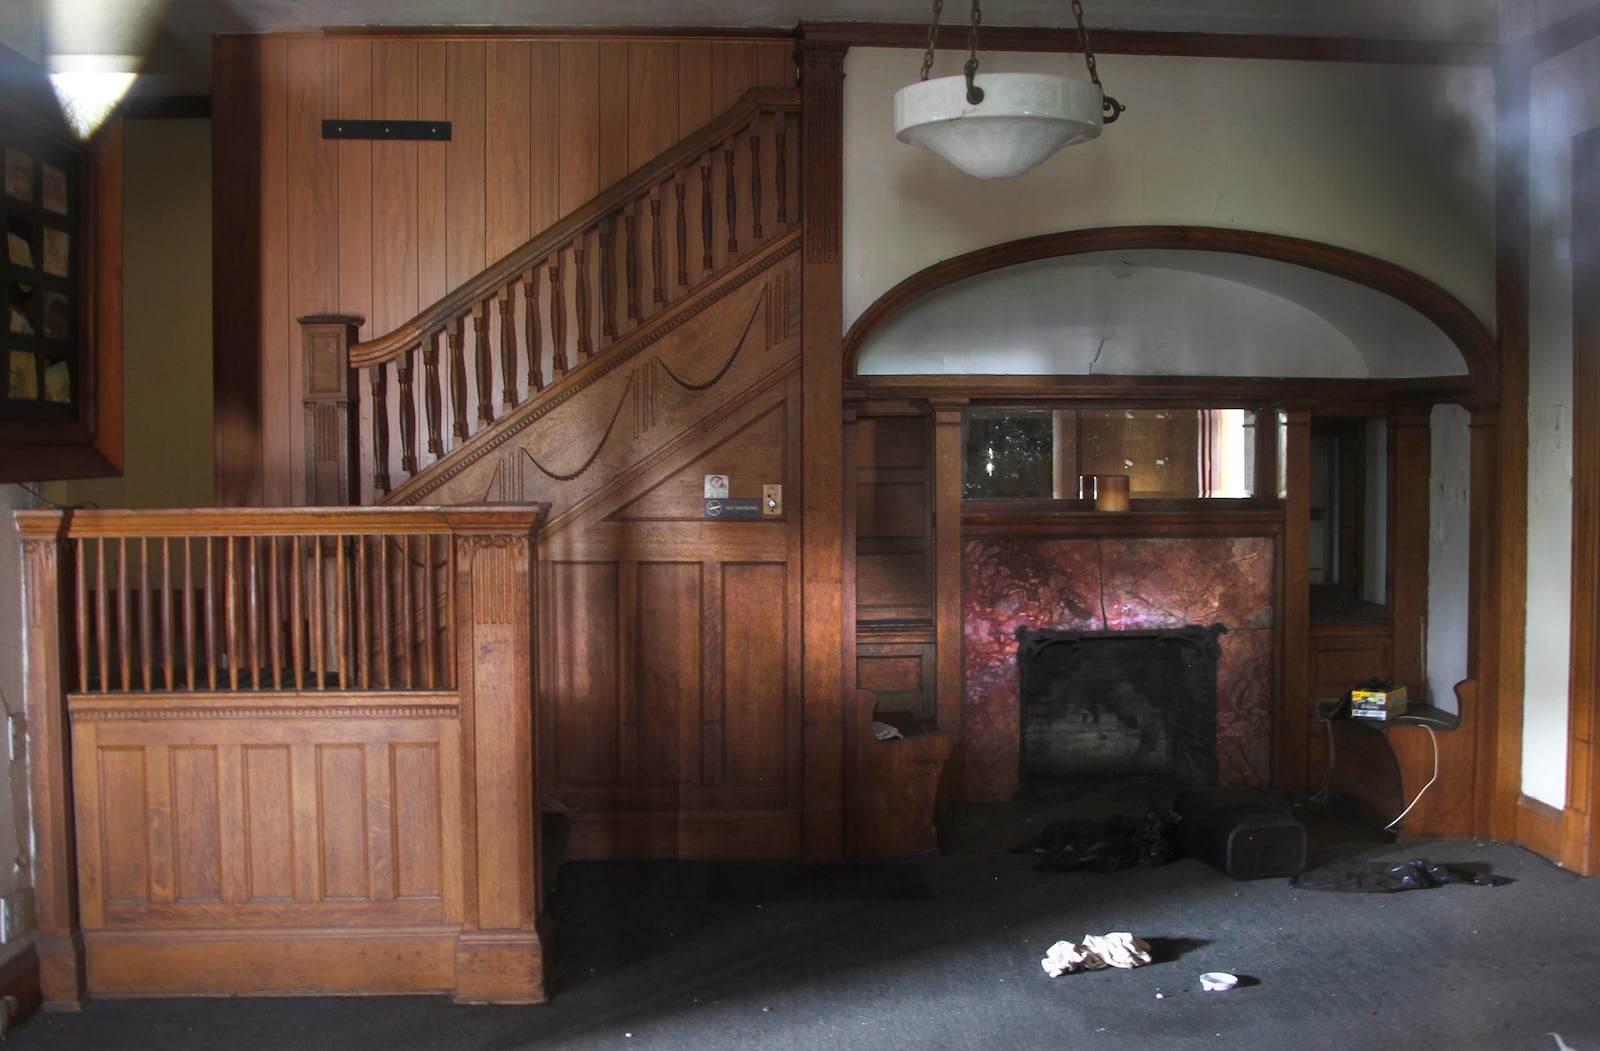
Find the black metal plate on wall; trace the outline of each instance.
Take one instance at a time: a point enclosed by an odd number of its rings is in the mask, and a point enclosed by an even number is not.
[[[355,120],[327,119],[322,122],[322,139],[447,141],[451,139],[452,125],[447,121],[388,120]]]

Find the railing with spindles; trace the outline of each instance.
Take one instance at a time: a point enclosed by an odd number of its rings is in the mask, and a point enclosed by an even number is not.
[[[70,591],[75,659],[65,671],[69,690],[84,694],[275,691],[351,693],[454,690],[457,676],[456,535],[483,518],[484,509],[301,508],[174,511],[74,511],[59,534],[72,550],[64,587]]]
[[[798,226],[799,93],[784,89],[752,89],[729,111],[508,255],[394,332],[349,347],[349,366],[365,380],[359,413],[372,496],[380,499],[607,351],[660,314]]]

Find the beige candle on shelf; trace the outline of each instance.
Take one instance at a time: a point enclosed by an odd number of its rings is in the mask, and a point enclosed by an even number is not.
[[[1095,495],[1095,506],[1098,511],[1127,511],[1129,507],[1129,475],[1111,475],[1103,474],[1096,476]]]

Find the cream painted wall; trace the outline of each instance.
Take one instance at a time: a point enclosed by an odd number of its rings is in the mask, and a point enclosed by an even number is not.
[[[1571,139],[1578,133],[1600,125],[1600,40],[1593,40],[1537,68],[1532,83],[1533,122],[1530,132],[1533,213],[1530,270],[1530,348],[1527,625],[1523,723],[1523,793],[1558,808],[1565,806],[1570,640],[1572,467],[1571,441],[1572,367],[1571,182]]]
[[[1104,83],[1129,111],[1096,141],[1067,149],[1028,175],[998,184],[971,179],[925,151],[895,141],[892,129],[892,94],[916,76],[921,54],[907,49],[851,49],[846,60],[844,132],[844,322],[848,325],[894,284],[941,258],[1043,232],[1109,225],[1174,223],[1251,229],[1323,241],[1386,259],[1438,282],[1486,320],[1492,320],[1492,77],[1486,70],[1170,58],[1110,55],[1098,61]],[[1040,69],[1082,74],[1067,56],[979,54],[987,71]],[[958,73],[962,54],[941,53],[934,75]]]
[[[1431,703],[1452,713],[1460,710],[1453,686],[1468,675],[1467,633],[1469,560],[1470,440],[1468,411],[1456,405],[1436,405],[1430,419],[1430,443],[1428,618],[1425,646],[1425,670]]]
[[[125,134],[124,337],[125,470],[122,477],[54,483],[45,490],[50,499],[67,504],[91,501],[105,507],[165,507],[210,506],[214,501],[211,340],[211,234],[210,121],[201,120],[145,120],[127,122]]]
[[[44,50],[44,18],[41,0],[3,0],[0,4],[0,46],[5,46],[36,63],[41,62]]]

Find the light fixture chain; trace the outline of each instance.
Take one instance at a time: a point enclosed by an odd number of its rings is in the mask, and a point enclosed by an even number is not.
[[[928,80],[934,60],[939,25],[944,0],[934,0],[932,20],[929,29],[927,45],[921,68],[920,80],[924,81]]]
[[[982,14],[979,0],[973,0],[971,11],[971,25],[969,39],[969,59],[976,64],[976,53],[978,49],[979,35],[979,29],[982,19]]]
[[[1097,70],[1096,60],[1091,48],[1084,18],[1084,12],[1081,0],[1071,0],[1071,7],[1076,23],[1077,31],[1090,77],[1095,86],[1103,88]]]
[[[982,17],[981,8],[979,0],[972,0],[971,9],[971,24],[969,34],[969,57],[964,66],[964,74],[966,79],[968,105],[975,106],[981,104],[985,96],[983,89],[976,85],[975,80],[979,66],[977,54],[980,24]]]
[[[1090,79],[1096,87],[1101,89],[1102,103],[1103,123],[1109,124],[1118,119],[1125,108],[1119,101],[1105,93],[1097,69],[1096,59],[1090,44],[1088,32],[1085,23],[1083,7],[1081,0],[1071,0],[1071,7]]]

